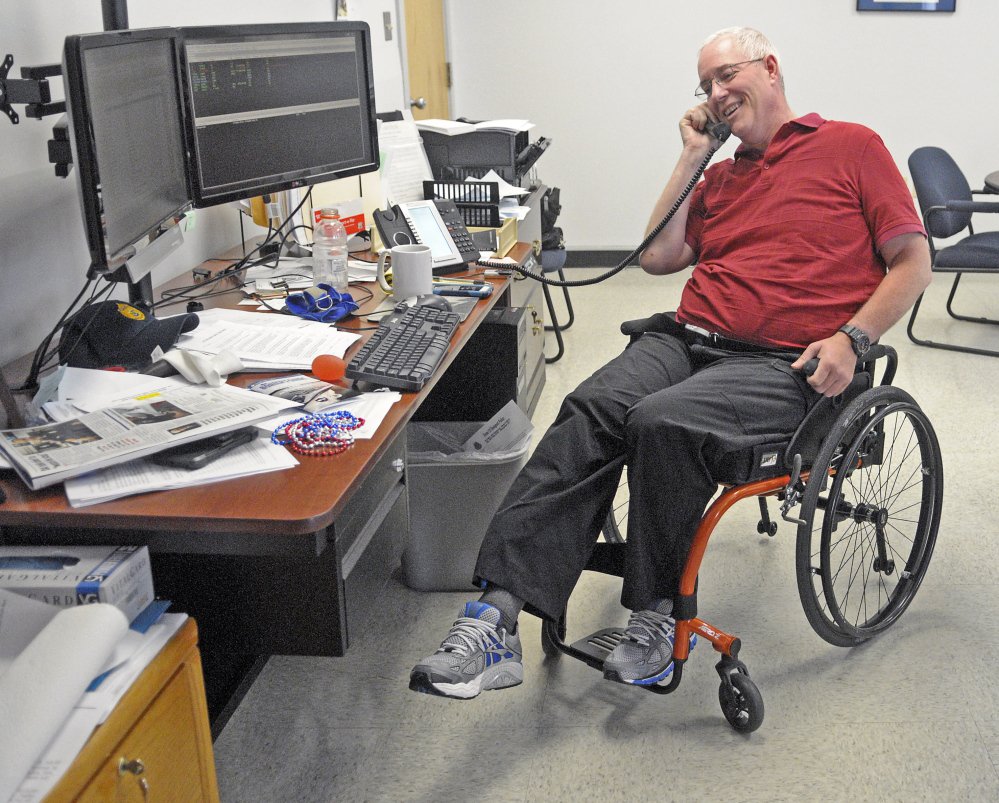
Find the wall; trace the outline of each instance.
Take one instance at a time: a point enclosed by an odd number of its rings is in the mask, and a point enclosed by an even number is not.
[[[24,106],[17,106],[22,121],[15,126],[0,118],[0,172],[3,182],[0,209],[0,365],[34,350],[83,285],[89,263],[73,172],[69,179],[57,179],[47,160],[47,144],[55,116],[36,121],[23,116]],[[20,77],[20,66],[59,62],[65,35],[102,30],[101,0],[34,0],[5,3],[3,25],[0,29],[0,57],[11,52],[15,60],[12,77]],[[333,19],[333,0],[301,0],[280,4],[259,0],[208,2],[201,0],[175,0],[169,4],[151,0],[129,0],[129,27],[142,27],[324,20]],[[187,269],[239,242],[239,215],[231,205],[199,211],[181,249],[154,273],[154,277]],[[373,32],[378,110],[398,108],[402,100],[401,69],[396,43],[387,46],[380,35],[382,10],[395,11],[395,0],[351,0],[348,5],[348,17],[368,20]],[[53,79],[53,99],[63,98],[60,79]]]
[[[827,118],[862,122],[880,133],[904,173],[907,156],[921,145],[938,145],[949,150],[975,187],[987,173],[999,168],[999,107],[995,104],[999,53],[992,42],[999,23],[999,3],[959,0],[956,13],[857,13],[854,0],[752,0],[714,0],[707,4],[635,0],[610,4],[593,0],[446,0],[453,76],[452,113],[473,118],[528,118],[538,125],[532,134],[552,137],[553,145],[538,164],[540,178],[563,189],[561,221],[570,249],[632,249],[643,237],[650,210],[679,155],[678,120],[695,102],[696,52],[706,35],[729,25],[748,25],[766,32],[782,55],[789,100],[796,113],[818,112]],[[731,155],[737,141],[733,138],[718,155]]]

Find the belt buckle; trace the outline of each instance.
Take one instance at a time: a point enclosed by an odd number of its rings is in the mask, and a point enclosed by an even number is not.
[[[716,333],[709,332],[701,327],[689,324],[682,324],[688,332],[706,340],[710,343],[714,343],[717,337]]]

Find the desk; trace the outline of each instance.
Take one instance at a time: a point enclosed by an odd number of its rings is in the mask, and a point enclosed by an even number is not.
[[[494,295],[480,301],[455,334],[442,366],[419,393],[404,393],[371,440],[358,440],[349,450],[333,458],[303,458],[295,469],[192,488],[140,495],[81,509],[70,508],[61,485],[32,493],[11,473],[0,474],[0,486],[8,497],[0,507],[0,525],[3,542],[21,544],[144,544],[150,547],[156,593],[198,620],[209,710],[216,735],[270,654],[343,656],[350,643],[350,634],[371,612],[370,602],[397,565],[408,531],[408,501],[405,484],[406,424],[494,305],[507,304],[509,279],[494,279]],[[530,259],[530,246],[519,244],[515,257]],[[375,326],[361,318],[350,324],[359,329]],[[236,377],[243,384],[260,375]]]

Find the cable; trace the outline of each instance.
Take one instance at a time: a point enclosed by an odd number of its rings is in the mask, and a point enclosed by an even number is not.
[[[709,150],[694,174],[668,212],[635,249],[613,268],[598,276],[587,279],[573,280],[561,280],[551,279],[518,265],[503,266],[527,277],[551,286],[564,287],[572,287],[585,286],[599,283],[614,276],[630,264],[634,258],[640,255],[656,237],[669,223],[696,185],[711,159],[720,146],[728,136],[726,132],[723,138],[716,136],[719,142]]]
[[[191,294],[194,290],[206,288],[253,266],[266,265],[271,255],[252,261],[253,257],[272,242],[277,236],[281,236],[272,268],[276,268],[282,252],[289,236],[297,228],[310,228],[303,224],[295,225],[285,233],[281,233],[311,197],[312,187],[277,228],[271,227],[263,240],[249,252],[206,281],[166,291],[161,294],[161,300],[152,305],[153,310],[185,301],[197,300],[223,294],[231,290]]]
[[[23,384],[11,390],[18,392],[34,392],[38,386],[38,377],[47,361],[51,358],[53,352],[49,352],[49,346],[53,338],[62,328],[90,287],[95,283],[96,279],[92,278],[89,275],[77,295],[62,314],[53,328],[42,340],[34,353],[28,375]],[[93,291],[87,303],[91,303],[97,294]]]

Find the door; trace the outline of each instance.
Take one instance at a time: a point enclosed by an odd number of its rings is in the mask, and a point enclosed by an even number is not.
[[[446,54],[443,0],[404,0],[408,76],[410,102],[423,98],[427,104],[422,108],[411,106],[414,118],[419,119],[435,118],[450,119],[449,102],[449,67]]]

